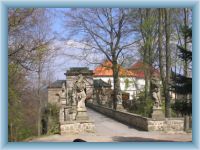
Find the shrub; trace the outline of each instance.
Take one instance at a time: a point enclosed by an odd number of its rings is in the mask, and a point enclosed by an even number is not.
[[[177,100],[173,105],[172,103],[172,107],[171,105],[173,111],[177,113],[180,113],[182,115],[190,115],[192,111],[192,103],[190,102],[185,101],[187,100],[183,101]]]
[[[47,133],[50,134],[59,134],[60,132],[60,128],[59,117],[59,113],[60,109],[59,106],[58,106],[55,104],[48,104],[47,108],[48,122],[48,129]]]
[[[139,98],[135,100],[133,100],[133,103],[128,107],[128,111],[134,113],[147,117],[151,117],[153,104],[153,99],[152,101],[151,97],[149,97],[145,100],[144,92],[140,92],[139,94]]]

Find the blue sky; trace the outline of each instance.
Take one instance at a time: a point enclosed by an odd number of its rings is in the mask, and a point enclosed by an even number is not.
[[[56,33],[56,38],[55,43],[57,43],[62,47],[61,50],[59,50],[57,55],[52,63],[51,67],[55,72],[54,76],[55,74],[56,79],[65,79],[65,77],[64,73],[71,67],[80,67],[85,66],[85,63],[82,62],[74,59],[70,57],[65,56],[63,53],[68,54],[72,54],[81,52],[77,49],[70,49],[65,45],[67,40],[65,39],[68,37],[68,33],[66,28],[64,27],[65,21],[63,13],[63,11],[67,11],[67,9],[59,8],[49,8],[50,13],[51,11],[52,19],[52,27],[53,33]],[[94,68],[90,66],[86,66],[89,67],[90,67],[90,69]]]
[[[68,11],[71,9],[67,8],[49,8],[50,15],[52,15],[52,27],[53,33],[56,33],[56,38],[55,43],[59,45],[61,48],[55,58],[51,65],[52,70],[56,73],[55,74],[56,79],[65,79],[65,77],[64,73],[71,67],[89,67],[90,69],[94,69],[95,66],[93,65],[86,64],[86,62],[83,62],[75,59],[71,57],[66,57],[66,55],[80,54],[81,52],[79,49],[73,48],[68,47],[66,43],[67,41],[67,37],[69,37],[69,35],[67,27],[63,26],[67,23],[66,22],[63,11]],[[75,41],[74,42],[76,44],[82,44]],[[76,39],[80,37],[76,35]],[[73,38],[69,39],[73,42]]]
[[[69,37],[69,33],[68,32],[67,27],[64,26],[66,21],[64,16],[64,12],[71,10],[68,8],[49,8],[49,12],[51,12],[52,18],[52,28],[54,33],[56,33],[56,39],[55,43],[60,43],[57,45],[60,45],[62,47],[60,51],[57,53],[60,53],[56,56],[55,60],[52,65],[52,69],[55,70],[56,74],[55,75],[57,79],[63,79],[65,78],[64,73],[71,67],[88,67],[93,70],[96,65],[88,64],[88,63],[76,60],[71,57],[67,57],[62,53],[69,54],[79,54],[81,53],[79,49],[74,48],[72,49],[68,47],[67,47],[66,43],[67,39],[65,38]],[[77,39],[80,37],[77,34],[75,38],[69,38],[73,41],[76,38]],[[98,55],[98,56],[100,59],[103,57]],[[80,44],[82,43],[78,43],[76,44]],[[96,55],[95,57],[97,57]]]

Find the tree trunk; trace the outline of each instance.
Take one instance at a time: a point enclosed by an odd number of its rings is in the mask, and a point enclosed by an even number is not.
[[[38,132],[38,136],[42,135],[41,134],[41,101],[40,90],[41,76],[41,63],[40,62],[42,61],[39,61],[38,72],[38,87],[37,92],[39,105],[38,103],[38,117],[37,124]]]
[[[150,68],[152,60],[151,44],[151,41],[150,41],[152,37],[150,36],[152,35],[148,35],[144,38],[146,38],[146,40],[144,44],[144,66],[145,82],[145,101],[146,101],[149,95],[150,89],[150,69],[152,68]],[[146,13],[145,18],[148,22],[150,15],[150,9],[146,9]]]
[[[117,60],[114,56],[113,58],[113,77],[114,83],[113,98],[113,109],[116,110],[117,108],[117,95],[120,89],[119,76],[119,68],[117,62]]]
[[[167,118],[171,117],[170,102],[170,84],[171,68],[171,58],[170,41],[170,33],[171,35],[170,26],[170,14],[171,16],[170,11],[172,10],[165,9],[165,26],[166,42],[166,72],[165,89],[165,115]]]
[[[149,95],[150,87],[150,78],[149,73],[150,75],[149,71],[148,67],[149,69],[149,64],[145,62],[144,63],[145,68],[144,66],[145,81],[145,101],[146,101]]]
[[[165,79],[164,71],[164,67],[163,60],[164,62],[163,58],[162,45],[162,39],[163,41],[162,34],[163,34],[162,31],[163,31],[162,28],[162,9],[160,8],[158,9],[159,13],[159,20],[158,24],[159,22],[158,29],[158,43],[159,57],[159,61],[160,75],[162,82],[163,87],[165,88],[165,82],[164,78]]]
[[[187,8],[184,8],[184,25],[185,27],[188,26],[188,12]],[[184,76],[188,77],[188,62],[189,61],[185,60],[184,65]],[[188,35],[184,34],[184,48],[186,51],[188,46],[187,41],[187,36]]]
[[[188,26],[188,9],[186,8],[184,8],[184,25],[185,27]],[[184,118],[185,118],[184,121],[185,119],[185,124],[184,128],[186,128],[183,130],[188,131],[189,129],[189,115],[186,114]],[[187,77],[188,77],[188,62],[189,61],[185,60],[184,65],[184,76]],[[184,34],[184,48],[186,51],[188,47],[187,40],[187,36],[188,35]],[[189,99],[189,94],[188,94],[183,97],[187,100]]]

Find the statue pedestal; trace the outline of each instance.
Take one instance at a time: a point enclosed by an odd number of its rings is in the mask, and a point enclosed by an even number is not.
[[[121,104],[117,104],[117,106],[116,110],[120,111],[124,111],[123,105]]]
[[[60,126],[60,131],[61,135],[68,134],[73,134],[88,133],[88,132],[90,133],[94,133],[95,131],[95,127],[94,122],[90,121],[91,120],[85,121],[75,120],[77,121],[71,121],[63,122]]]
[[[101,105],[106,105],[106,101],[101,101]]]
[[[87,133],[89,132],[94,133],[95,131],[95,126],[94,122],[90,120],[88,116],[87,111],[86,109],[80,109],[76,111],[78,112],[77,113],[74,119],[73,116],[69,119],[62,122],[60,122],[60,131],[61,135],[68,134],[72,134]],[[71,115],[73,115],[75,113],[71,108]]]
[[[152,120],[164,120],[165,118],[165,116],[163,112],[161,107],[155,108],[157,107],[153,107]]]
[[[78,110],[77,113],[76,120],[89,120],[89,118],[86,110]]]
[[[73,117],[74,113],[75,113],[76,116],[76,112],[74,112],[73,111],[72,106],[61,106],[60,110],[59,121],[61,123],[65,122],[66,121],[76,120],[74,118],[76,117]]]

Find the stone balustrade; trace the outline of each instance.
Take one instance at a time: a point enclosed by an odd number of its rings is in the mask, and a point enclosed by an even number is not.
[[[182,118],[167,118],[160,120],[154,120],[151,118],[144,117],[140,115],[135,114],[121,111],[117,111],[106,107],[90,103],[87,103],[86,106],[99,112],[107,116],[125,124],[132,126],[141,130],[148,131],[164,131],[168,132],[173,131],[179,132],[184,130],[184,119]]]

